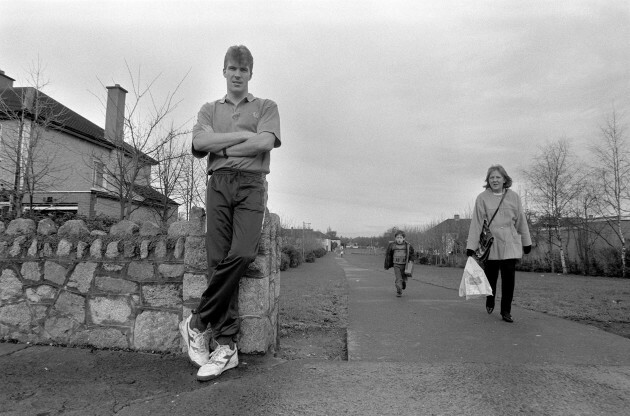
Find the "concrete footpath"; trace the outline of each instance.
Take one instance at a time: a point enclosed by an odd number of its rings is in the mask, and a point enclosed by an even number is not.
[[[348,361],[297,360],[286,362],[269,357],[242,357],[240,366],[213,382],[202,384],[194,380],[195,369],[186,366],[184,357],[176,355],[158,355],[9,344],[0,344],[0,414],[17,415],[69,414],[74,415],[423,415],[611,415],[630,414],[630,340],[584,325],[518,308],[513,309],[515,324],[504,323],[496,312],[492,315],[486,314],[483,300],[463,300],[456,291],[421,283],[413,278],[401,298],[394,297],[393,273],[356,266],[343,258],[327,257],[327,261],[335,261],[348,284]]]

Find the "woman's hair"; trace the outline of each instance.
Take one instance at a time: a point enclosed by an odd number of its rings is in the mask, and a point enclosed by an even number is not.
[[[248,66],[250,70],[250,73],[253,72],[253,57],[251,53],[248,48],[242,45],[235,45],[228,48],[224,60],[224,70],[227,66],[227,62],[230,58],[234,62],[238,64],[244,64]]]
[[[406,237],[405,232],[401,230],[397,230],[394,235],[394,237],[399,236],[397,235],[402,235],[403,239],[404,238]]]
[[[504,183],[503,187],[507,189],[511,187],[513,182],[511,177],[507,173],[505,169],[502,165],[497,164],[491,166],[488,170],[485,179],[485,183],[484,187],[488,189],[490,188],[489,179],[490,176],[493,171],[498,171],[502,175],[504,179]]]

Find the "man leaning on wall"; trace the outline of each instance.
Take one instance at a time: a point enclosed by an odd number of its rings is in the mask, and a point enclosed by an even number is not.
[[[240,328],[238,309],[238,292],[240,280],[257,253],[266,204],[266,176],[270,171],[270,151],[281,145],[279,113],[275,101],[256,97],[249,93],[248,86],[253,74],[253,58],[247,47],[240,45],[230,47],[225,55],[223,73],[228,88],[224,98],[202,105],[193,131],[192,154],[199,158],[207,157],[208,180],[206,201],[207,223],[206,243],[209,281],[198,306],[189,317],[180,323],[180,331],[186,344],[190,361],[198,367],[197,380],[207,381],[238,365],[238,350],[236,341]]]

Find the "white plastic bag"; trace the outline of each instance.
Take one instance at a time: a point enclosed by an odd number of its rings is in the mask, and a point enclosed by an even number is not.
[[[460,285],[459,290],[459,296],[461,297],[466,296],[466,299],[484,297],[492,294],[492,289],[487,279],[483,270],[479,265],[476,260],[471,257],[468,257]]]

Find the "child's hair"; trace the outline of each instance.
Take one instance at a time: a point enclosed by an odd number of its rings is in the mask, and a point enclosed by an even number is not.
[[[404,238],[406,237],[405,232],[401,230],[397,230],[394,236],[395,237],[399,236],[397,235],[402,235],[403,239]]]

